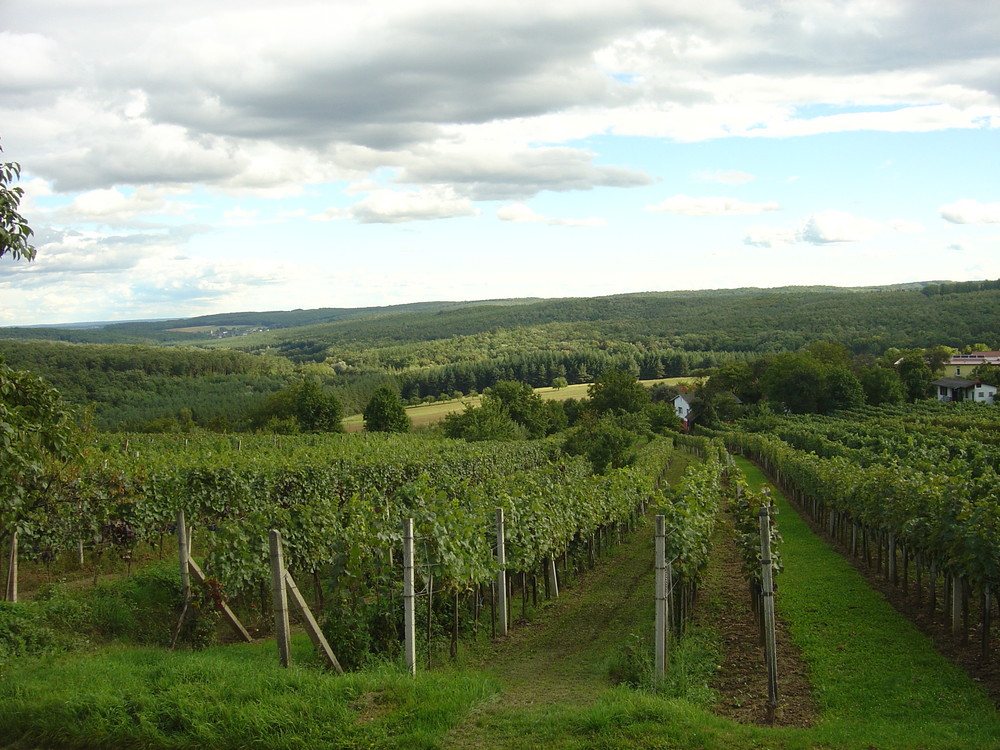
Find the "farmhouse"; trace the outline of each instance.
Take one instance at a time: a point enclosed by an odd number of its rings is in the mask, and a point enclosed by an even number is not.
[[[963,378],[970,376],[977,367],[984,365],[1000,366],[1000,351],[982,351],[955,355],[945,364],[945,374],[950,377]]]
[[[970,400],[979,403],[994,404],[996,399],[997,387],[981,383],[977,381],[956,377],[949,377],[936,380],[932,383],[937,389],[937,397],[939,401],[959,401]]]
[[[698,396],[691,393],[680,393],[673,400],[673,405],[675,412],[682,422],[685,431],[689,431],[690,427],[690,418],[693,406],[698,400]]]

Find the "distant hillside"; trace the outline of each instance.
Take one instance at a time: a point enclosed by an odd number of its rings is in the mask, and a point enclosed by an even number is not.
[[[650,292],[591,298],[534,299],[504,299],[463,302],[429,302],[381,307],[231,313],[161,321],[110,324],[101,329],[33,328],[0,328],[0,338],[61,340],[77,343],[113,343],[159,345],[183,344],[268,352],[299,361],[322,361],[330,356],[350,360],[364,350],[426,345],[430,342],[522,329],[530,332],[519,336],[500,336],[503,348],[547,349],[541,342],[572,344],[622,341],[689,351],[777,351],[794,349],[811,340],[826,339],[842,342],[856,352],[879,353],[889,346],[927,346],[940,343],[959,346],[995,337],[1000,282],[948,282],[936,281],[873,287],[847,288],[824,286]],[[393,367],[412,367],[405,357]]]
[[[840,289],[727,290],[692,293],[644,293],[608,297],[546,300],[515,306],[484,305],[425,312],[399,313],[253,334],[214,345],[251,350],[264,350],[300,361],[359,356],[363,351],[413,346],[428,347],[432,341],[454,350],[453,336],[492,339],[501,349],[564,348],[587,344],[602,348],[619,341],[687,351],[736,351],[749,352],[793,350],[812,340],[823,339],[841,342],[856,352],[878,354],[890,347],[930,346],[937,343],[959,346],[974,342],[989,343],[997,334],[996,320],[1000,320],[1000,290],[990,289],[959,294],[923,294],[920,286],[905,290],[883,289],[853,291]],[[403,361],[392,366],[405,368],[413,363]]]
[[[851,289],[827,287],[656,292],[585,298],[433,302],[386,307],[233,313],[184,319],[115,324],[95,331],[58,328],[0,329],[0,354],[13,366],[33,371],[49,379],[75,404],[93,407],[95,423],[102,429],[136,429],[188,419],[213,429],[239,429],[267,397],[301,376],[313,379],[338,396],[348,413],[361,411],[374,389],[388,381],[411,403],[477,392],[505,379],[546,387],[557,377],[585,384],[611,367],[625,368],[646,379],[695,375],[730,361],[750,359],[764,353],[794,351],[817,339],[842,343],[861,358],[881,355],[886,349],[981,344],[1000,349],[1000,282],[933,282],[886,287]]]
[[[537,302],[540,298],[521,298],[469,301],[437,301],[362,308],[323,308],[307,310],[298,309],[289,311],[250,311],[148,321],[63,324],[47,326],[13,327],[0,328],[0,339],[24,339],[57,340],[75,343],[196,344],[203,340],[211,340],[208,330],[220,328],[241,329],[283,329],[398,314],[420,313],[487,305],[491,306],[524,305]]]

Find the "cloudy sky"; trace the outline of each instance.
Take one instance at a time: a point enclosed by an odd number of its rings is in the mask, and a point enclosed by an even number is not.
[[[635,291],[810,284],[865,285],[923,280],[1000,278],[1000,3],[977,0],[569,0],[381,0],[377,3],[252,0],[2,0],[0,11],[0,139],[4,159],[22,163],[23,212],[35,229],[36,261],[0,260],[0,325],[172,317],[231,311],[382,305],[424,300],[589,296]]]

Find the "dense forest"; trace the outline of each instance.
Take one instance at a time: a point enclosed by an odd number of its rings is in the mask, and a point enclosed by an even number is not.
[[[13,368],[26,369],[50,381],[73,405],[89,407],[99,429],[141,429],[164,418],[217,429],[248,429],[269,397],[304,379],[338,398],[345,413],[359,413],[377,388],[388,384],[410,402],[480,392],[506,379],[543,387],[562,377],[569,383],[590,382],[612,367],[645,379],[704,374],[720,366],[784,352],[799,352],[816,340],[839,344],[860,361],[872,362],[888,350],[949,346],[957,349],[979,343],[997,347],[995,322],[1000,318],[1000,280],[849,289],[824,287],[647,293],[583,299],[497,300],[473,303],[433,302],[384,308],[299,310],[286,312],[236,313],[154,322],[110,324],[102,328],[0,328],[0,354]]]

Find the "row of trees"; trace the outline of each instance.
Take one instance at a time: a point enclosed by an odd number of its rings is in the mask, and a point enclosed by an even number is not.
[[[864,405],[893,405],[921,400],[933,395],[932,381],[940,375],[955,350],[942,346],[911,350],[890,349],[879,359],[855,356],[843,345],[819,340],[808,345],[802,351],[761,357],[750,361],[729,363],[717,369],[700,392],[696,409],[699,421],[708,425],[733,418],[745,407],[767,402],[777,411],[828,414],[837,410],[854,408]],[[985,366],[983,374],[989,379],[997,378],[996,368]],[[734,393],[738,401],[727,396]]]
[[[680,423],[671,406],[662,401],[654,402],[648,389],[638,382],[634,374],[620,369],[609,369],[590,386],[587,399],[544,400],[526,384],[513,381],[501,381],[484,395],[479,406],[467,405],[464,411],[446,416],[443,429],[446,436],[474,441],[491,440],[533,439],[564,432],[562,447],[568,454],[586,456],[597,473],[632,464],[638,444],[645,439],[679,430]]]

